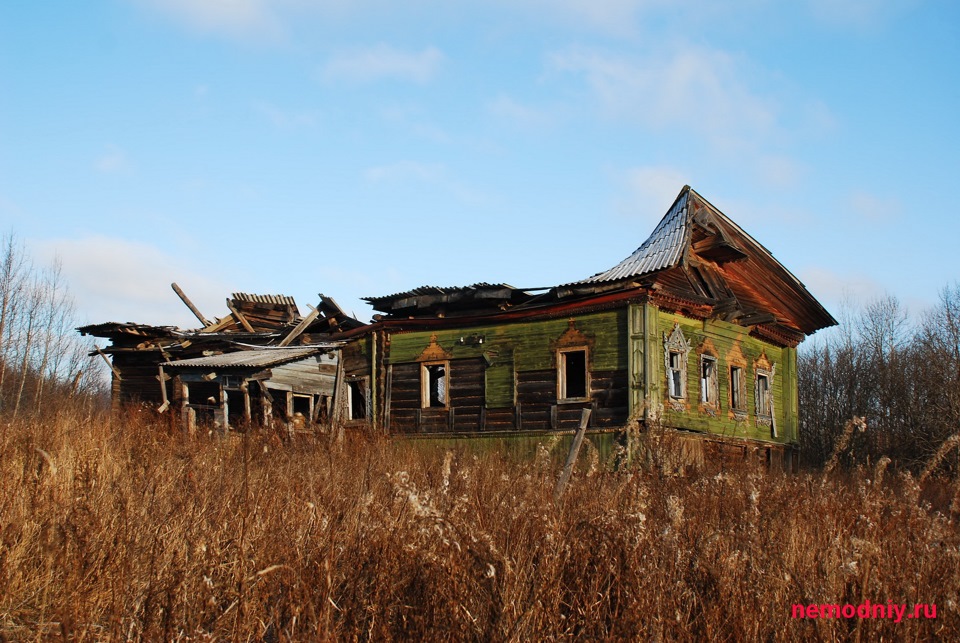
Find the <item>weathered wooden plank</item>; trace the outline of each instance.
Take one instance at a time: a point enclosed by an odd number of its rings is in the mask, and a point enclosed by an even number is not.
[[[194,314],[204,327],[210,326],[211,322],[204,317],[179,286],[175,283],[171,283],[171,287],[183,302],[191,311]]]

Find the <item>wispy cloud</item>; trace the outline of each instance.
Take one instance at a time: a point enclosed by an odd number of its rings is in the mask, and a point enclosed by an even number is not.
[[[874,223],[881,223],[893,221],[899,217],[903,210],[902,203],[894,197],[882,198],[864,191],[855,191],[849,196],[848,203],[851,210],[862,219]]]
[[[267,41],[275,41],[283,38],[285,34],[283,22],[276,12],[277,0],[134,0],[139,4],[149,7],[167,16],[190,29],[203,33],[212,33],[236,39]]]
[[[873,28],[885,24],[919,4],[919,0],[808,0],[809,8],[814,17],[828,24],[845,27],[866,28]]]
[[[411,180],[433,182],[445,177],[446,169],[442,164],[428,164],[407,160],[390,164],[371,167],[364,171],[364,178],[372,182],[407,181]]]
[[[118,174],[127,173],[132,170],[132,165],[123,149],[115,145],[107,145],[103,153],[94,161],[94,166],[99,172],[109,174]]]
[[[631,168],[622,174],[622,181],[628,195],[618,203],[618,211],[630,217],[638,216],[655,221],[663,215],[673,202],[682,187],[691,180],[683,171],[670,167],[657,167],[651,166]]]
[[[175,280],[187,291],[193,301],[206,315],[225,314],[223,302],[230,290],[227,285],[205,275],[200,267],[190,265],[190,261],[169,254],[150,244],[102,235],[94,235],[81,238],[33,240],[29,244],[40,260],[45,261],[58,257],[81,314],[87,322],[124,321],[159,324],[174,324],[195,328],[199,323],[171,290],[170,283]]]
[[[651,128],[673,127],[684,128],[706,137],[716,144],[737,146],[760,139],[770,134],[776,124],[776,109],[772,101],[751,89],[745,80],[741,60],[721,50],[693,47],[679,49],[668,53],[640,58],[630,58],[586,48],[578,47],[555,53],[549,57],[549,63],[554,71],[581,74],[607,114],[612,117],[632,120]]]
[[[506,95],[502,94],[487,103],[486,108],[489,113],[497,117],[525,127],[546,127],[554,124],[557,115],[546,110],[525,105]]]
[[[394,163],[370,167],[363,172],[364,177],[369,183],[402,186],[414,183],[427,183],[447,192],[463,203],[477,204],[489,201],[489,197],[478,190],[470,186],[451,174],[447,166],[436,163],[425,163],[409,160],[403,160]]]
[[[277,128],[289,130],[291,129],[312,128],[316,126],[318,122],[320,114],[317,110],[292,110],[284,109],[270,103],[264,102],[256,102],[254,105],[254,110],[263,116]]]
[[[386,44],[380,44],[373,47],[344,51],[332,56],[322,68],[321,75],[325,80],[343,80],[363,83],[389,79],[425,83],[433,79],[440,69],[444,60],[444,54],[436,47],[428,47],[419,51],[405,51]]]
[[[828,309],[838,309],[847,305],[854,300],[867,301],[881,297],[886,293],[885,289],[879,282],[863,274],[843,273],[834,271],[824,267],[809,267],[798,272],[797,275],[815,297],[824,302]]]

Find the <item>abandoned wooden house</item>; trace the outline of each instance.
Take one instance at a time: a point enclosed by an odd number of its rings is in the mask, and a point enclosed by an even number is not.
[[[332,408],[341,343],[331,339],[332,335],[364,325],[343,313],[334,300],[320,295],[320,304],[305,316],[301,316],[293,297],[236,293],[227,301],[228,315],[211,321],[202,315],[176,284],[172,286],[203,325],[199,330],[184,330],[176,327],[112,322],[80,327],[81,334],[110,339],[110,345],[93,353],[108,358],[112,374],[112,400],[115,407],[127,404],[145,404],[163,413],[173,410],[189,430],[204,423],[224,430],[254,424],[271,424],[275,419],[291,426],[325,423]]]
[[[633,254],[609,269],[579,281],[532,293],[501,283],[451,288],[427,287],[366,300],[379,312],[371,325],[338,336],[351,341],[345,351],[344,374],[352,392],[372,401],[371,410],[345,420],[395,434],[445,434],[534,433],[576,429],[583,408],[591,408],[591,429],[603,431],[653,423],[741,444],[763,444],[787,453],[798,444],[796,346],[808,335],[836,321],[769,251],[687,185],[649,237]]]
[[[609,433],[656,424],[728,445],[755,445],[784,455],[798,445],[796,347],[805,337],[836,322],[799,281],[769,251],[687,185],[650,235],[630,256],[609,269],[578,281],[536,291],[489,283],[449,288],[428,286],[397,294],[366,298],[378,313],[369,325],[348,317],[327,297],[310,315],[301,318],[291,298],[236,295],[228,302],[229,316],[210,322],[174,287],[204,326],[198,330],[114,323],[82,327],[80,332],[111,339],[114,401],[120,403],[136,400],[180,413],[187,427],[206,420],[224,428],[276,420],[367,430],[396,435],[532,435],[576,429],[584,409],[590,409],[590,430]]]

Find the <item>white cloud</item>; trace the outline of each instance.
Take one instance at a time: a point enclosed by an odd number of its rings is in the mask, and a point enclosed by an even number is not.
[[[444,60],[443,52],[434,47],[428,47],[420,51],[402,51],[384,43],[368,48],[345,51],[335,55],[323,66],[322,77],[328,80],[345,80],[355,82],[369,82],[385,79],[394,79],[425,83],[431,80],[438,72]]]
[[[809,267],[797,273],[798,278],[807,286],[808,290],[829,309],[838,310],[853,301],[869,301],[883,296],[886,292],[885,288],[878,282],[864,274],[840,273],[821,267]]]
[[[47,262],[58,256],[63,270],[84,322],[129,321],[162,325],[178,325],[188,328],[198,327],[199,323],[171,289],[170,282],[177,282],[207,317],[226,315],[224,300],[231,293],[227,285],[203,274],[199,267],[191,266],[189,261],[170,255],[150,244],[113,237],[95,235],[76,239],[51,239],[30,241],[29,245],[40,262]]]
[[[108,174],[115,174],[128,173],[133,168],[124,150],[114,145],[108,145],[101,156],[97,158],[94,164],[95,168],[100,172]]]
[[[403,160],[392,164],[370,167],[363,172],[364,178],[370,183],[401,185],[413,183],[427,183],[433,185],[439,190],[445,191],[461,202],[475,205],[487,203],[491,200],[488,195],[466,184],[457,178],[451,175],[446,166],[442,164],[431,164],[407,160]]]
[[[215,33],[233,38],[271,41],[281,39],[285,32],[282,22],[276,11],[278,3],[274,0],[135,0],[168,16],[191,29],[204,33]]]
[[[288,110],[280,108],[272,104],[263,102],[258,102],[254,104],[254,109],[269,120],[276,127],[282,129],[289,129],[312,128],[316,126],[320,114],[315,110]]]
[[[689,182],[688,176],[680,170],[667,167],[639,167],[627,170],[624,174],[623,178],[629,197],[617,207],[623,213],[630,216],[638,215],[656,221],[668,210],[683,186]]]
[[[898,218],[904,208],[897,198],[881,198],[863,191],[856,191],[850,195],[848,202],[850,209],[864,220],[875,223],[889,222]]]
[[[741,60],[721,50],[691,47],[635,60],[584,48],[574,48],[551,55],[549,63],[555,71],[582,74],[604,110],[612,117],[637,121],[653,130],[668,127],[682,128],[704,136],[716,145],[733,148],[753,145],[769,137],[776,127],[775,106],[771,100],[751,90],[743,78],[747,75]]]
[[[405,160],[391,164],[372,167],[364,171],[364,177],[370,182],[407,181],[414,180],[418,181],[435,182],[442,178],[446,171],[444,166],[440,164],[427,164],[414,161]]]
[[[806,168],[793,159],[782,155],[765,155],[757,160],[759,176],[763,182],[777,188],[787,188],[794,187],[799,184],[806,173]]]
[[[525,127],[545,127],[553,124],[555,116],[548,111],[527,106],[520,103],[506,95],[501,95],[486,104],[486,108],[488,112],[497,117],[508,120]]]
[[[826,23],[838,26],[849,26],[862,29],[876,27],[889,22],[897,16],[909,10],[917,4],[917,0],[808,0],[809,7],[814,17]]]

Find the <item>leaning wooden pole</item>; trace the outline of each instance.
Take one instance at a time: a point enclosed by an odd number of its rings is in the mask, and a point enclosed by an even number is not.
[[[204,326],[205,327],[210,326],[211,322],[204,317],[180,287],[175,283],[171,283],[171,287],[184,303]]]
[[[558,501],[561,497],[570,478],[581,447],[584,439],[587,426],[592,412],[590,408],[584,408],[582,412],[579,428],[576,433],[562,473],[556,487],[555,494],[555,501]]]

